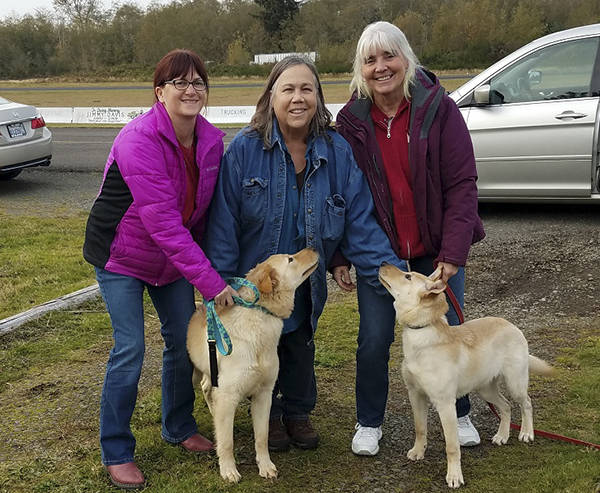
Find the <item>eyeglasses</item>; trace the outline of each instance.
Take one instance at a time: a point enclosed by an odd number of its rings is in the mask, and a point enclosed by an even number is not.
[[[183,79],[175,79],[166,81],[162,84],[172,84],[175,88],[180,91],[185,91],[189,87],[190,83],[197,92],[204,92],[207,88],[205,83],[201,78],[190,81]]]

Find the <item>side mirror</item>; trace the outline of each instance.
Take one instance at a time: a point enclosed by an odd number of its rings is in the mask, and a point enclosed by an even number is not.
[[[475,89],[473,94],[474,96],[474,100],[477,105],[486,105],[490,104],[490,84],[485,84],[480,86]]]

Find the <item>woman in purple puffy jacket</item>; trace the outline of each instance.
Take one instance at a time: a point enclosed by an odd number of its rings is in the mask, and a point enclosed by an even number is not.
[[[101,187],[88,219],[83,250],[85,259],[95,267],[97,280],[112,322],[114,342],[107,365],[100,407],[100,439],[102,460],[114,485],[124,488],[143,487],[146,480],[134,461],[135,440],[130,427],[144,355],[143,292],[147,290],[161,321],[161,334],[164,340],[162,379],[162,438],[168,442],[179,445],[190,452],[202,452],[212,449],[212,443],[199,434],[193,415],[194,395],[192,384],[192,367],[186,351],[187,324],[195,308],[194,287],[207,299],[215,299],[216,304],[232,304],[233,291],[212,267],[199,245],[204,229],[206,211],[212,196],[223,152],[222,133],[199,114],[208,96],[208,78],[203,62],[194,52],[174,49],[157,63],[154,76],[155,103],[150,110],[128,123],[117,136],[109,154]]]

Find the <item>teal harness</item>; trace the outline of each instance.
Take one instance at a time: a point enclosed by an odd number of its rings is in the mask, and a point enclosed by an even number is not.
[[[209,357],[211,377],[211,383],[213,387],[218,387],[218,370],[216,354],[217,348],[224,357],[232,353],[233,347],[229,336],[216,312],[214,299],[209,301],[203,300],[206,307],[208,346],[209,346]],[[225,280],[231,287],[237,291],[242,287],[246,287],[252,290],[254,294],[254,300],[250,302],[238,296],[233,296],[234,304],[247,308],[252,308],[259,309],[268,314],[275,316],[272,312],[257,304],[260,297],[257,287],[251,282],[243,278],[233,277]]]

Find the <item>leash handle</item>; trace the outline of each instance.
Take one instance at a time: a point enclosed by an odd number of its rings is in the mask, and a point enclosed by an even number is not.
[[[211,385],[214,387],[218,387],[218,370],[216,350],[216,341],[210,339],[208,340],[209,358],[210,371],[211,381]]]

